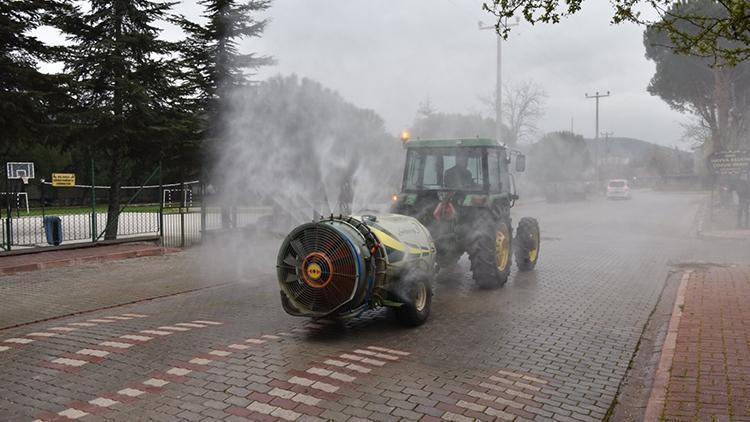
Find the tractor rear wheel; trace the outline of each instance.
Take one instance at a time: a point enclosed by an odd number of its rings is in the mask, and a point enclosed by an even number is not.
[[[423,324],[427,319],[430,313],[432,297],[433,292],[429,281],[423,277],[416,277],[406,281],[403,292],[399,295],[402,305],[396,308],[396,316],[400,323],[407,326],[418,326]]]
[[[478,215],[471,227],[471,231],[468,235],[468,251],[474,280],[480,288],[490,289],[504,285],[508,278],[511,268],[511,242],[512,236],[510,222],[506,219],[494,220],[488,211]]]
[[[540,246],[540,233],[539,224],[535,218],[525,217],[520,220],[516,233],[515,248],[515,258],[517,266],[520,271],[528,271],[533,270],[539,258]]]

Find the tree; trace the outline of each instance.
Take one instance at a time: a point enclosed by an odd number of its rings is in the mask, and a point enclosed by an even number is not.
[[[734,65],[750,58],[750,4],[745,0],[724,0],[713,2],[716,6],[716,12],[707,14],[688,7],[682,7],[684,0],[610,0],[614,10],[611,19],[612,23],[631,22],[655,27],[667,34],[674,51],[680,54],[712,58],[719,64]],[[491,0],[483,3],[483,8],[497,17],[496,31],[506,38],[511,28],[507,23],[508,18],[521,15],[530,23],[559,23],[563,18],[581,11],[583,0]],[[660,17],[655,20],[646,19],[640,11],[645,7],[653,11]]]
[[[225,122],[220,118],[228,112],[229,94],[247,86],[249,82],[248,71],[252,72],[262,66],[274,63],[271,58],[251,53],[240,53],[238,46],[239,41],[247,38],[260,37],[268,21],[256,18],[256,14],[264,11],[270,7],[270,0],[202,0],[198,2],[206,9],[203,15],[206,24],[195,23],[181,16],[174,20],[188,34],[187,38],[182,44],[182,60],[181,65],[186,71],[184,75],[187,89],[192,92],[194,100],[191,105],[198,121],[196,137],[211,145],[215,153],[221,146],[214,145]]]
[[[107,160],[110,189],[105,239],[116,239],[120,207],[120,187],[127,176],[125,171],[137,160],[137,168],[146,172],[159,160],[161,140],[176,130],[174,121],[170,120],[173,107],[180,102],[181,91],[174,86],[179,70],[174,63],[174,45],[158,38],[160,32],[155,23],[165,20],[173,3],[144,0],[91,0],[87,10],[72,6],[64,18],[63,29],[74,44],[69,49],[65,59],[65,70],[73,77],[72,94],[77,103],[72,119],[76,126],[75,137],[85,139],[92,155],[103,153]]]
[[[536,182],[543,184],[547,183],[571,181],[580,181],[584,179],[586,173],[591,171],[592,161],[585,141],[583,137],[567,131],[552,132],[545,135],[536,143],[531,146],[528,153],[529,159],[529,177]]]
[[[355,204],[383,203],[398,186],[401,178],[404,155],[400,142],[385,132],[384,120],[371,110],[361,109],[347,102],[337,93],[314,81],[292,75],[287,77],[276,76],[256,85],[248,86],[237,92],[236,106],[230,111],[224,146],[217,166],[226,170],[217,175],[226,190],[224,194],[240,200],[259,196],[280,205],[300,222],[310,220],[312,209],[324,214],[335,211],[334,206],[342,185],[347,180],[353,188]]]
[[[656,63],[656,71],[648,87],[649,92],[660,97],[672,108],[678,111],[692,114],[698,118],[698,123],[689,126],[693,135],[705,133],[707,129],[710,134],[710,150],[717,150],[747,147],[748,127],[750,123],[750,62],[742,62],[733,67],[715,67],[710,59],[675,54],[669,37],[659,25],[648,26],[644,34],[644,42],[647,57]],[[716,14],[720,6],[709,0],[689,0],[679,6],[680,9],[690,8],[691,13]]]
[[[537,122],[544,114],[544,103],[547,96],[543,88],[532,81],[525,81],[519,84],[504,87],[505,96],[503,104],[504,129],[507,129],[504,139],[508,145],[514,146],[522,142],[530,142],[538,131]],[[496,93],[494,93],[482,100],[490,106],[494,115],[497,105]]]
[[[477,113],[473,114],[445,113],[433,112],[426,114],[419,112],[416,117],[411,129],[412,136],[416,138],[471,138],[476,137],[495,138],[495,125],[494,120],[483,116]]]
[[[40,61],[52,61],[59,51],[55,48],[45,45],[29,33],[48,21],[50,11],[58,6],[55,2],[40,0],[15,0],[0,2],[0,124],[3,141],[0,145],[0,154],[7,158],[14,153],[19,153],[32,145],[37,144],[49,136],[54,125],[53,108],[57,105],[63,103],[60,77],[40,73],[36,64]]]

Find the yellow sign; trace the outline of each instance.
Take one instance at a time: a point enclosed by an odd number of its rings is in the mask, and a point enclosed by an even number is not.
[[[69,173],[52,173],[52,187],[71,187],[75,186],[75,174]]]

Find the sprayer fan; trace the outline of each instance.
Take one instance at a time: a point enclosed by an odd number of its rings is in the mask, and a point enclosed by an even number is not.
[[[352,299],[359,286],[359,261],[353,245],[343,234],[328,224],[318,223],[311,223],[299,227],[286,238],[279,253],[278,270],[282,289],[293,302],[297,306],[318,314],[330,313]]]

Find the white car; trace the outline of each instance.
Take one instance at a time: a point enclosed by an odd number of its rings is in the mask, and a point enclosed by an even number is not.
[[[628,181],[624,179],[613,179],[608,182],[606,194],[606,199],[631,199],[630,189],[628,185]]]

